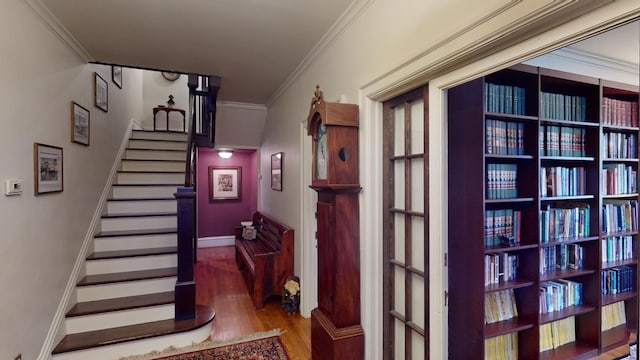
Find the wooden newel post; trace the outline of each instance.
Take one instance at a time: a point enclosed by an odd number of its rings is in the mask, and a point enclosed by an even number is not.
[[[196,290],[193,265],[194,263],[195,228],[194,226],[196,193],[193,188],[180,187],[174,195],[177,200],[178,269],[177,280],[175,287],[175,319],[180,320],[193,319],[195,316],[195,311],[196,305],[195,300]]]

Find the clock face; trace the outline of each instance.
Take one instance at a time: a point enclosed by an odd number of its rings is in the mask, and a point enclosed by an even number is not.
[[[321,122],[319,122],[316,134],[317,134],[316,155],[316,179],[322,180],[327,178],[327,143],[326,130],[324,124]]]

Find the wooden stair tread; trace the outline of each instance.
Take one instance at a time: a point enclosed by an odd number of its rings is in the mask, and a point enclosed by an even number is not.
[[[143,141],[162,142],[181,143],[187,143],[187,140],[174,140],[162,139],[144,138],[130,138],[129,140],[139,141]]]
[[[128,202],[145,201],[161,201],[172,200],[176,200],[176,198],[174,197],[151,197],[147,198],[111,198],[107,199],[107,201],[120,202],[125,202],[130,201]]]
[[[170,247],[145,248],[139,249],[121,250],[94,252],[87,257],[87,260],[114,259],[119,258],[137,257],[144,256],[173,254],[177,253],[177,246],[172,246]]]
[[[140,212],[138,213],[128,213],[108,214],[102,215],[101,218],[114,218],[135,217],[145,217],[172,216],[176,216],[178,212],[150,212],[144,213]]]
[[[186,153],[186,150],[170,149],[157,149],[142,147],[128,147],[124,150],[133,150],[152,151],[158,151],[177,152]],[[136,140],[145,140],[143,139],[133,139]]]
[[[182,160],[164,159],[132,159],[124,158],[121,160],[125,161],[136,162],[169,162],[186,163],[186,160]]]
[[[152,235],[156,235],[177,233],[177,228],[165,228],[163,229],[153,229],[131,230],[105,231],[100,232],[94,235],[94,238],[112,237],[129,236]]]
[[[78,282],[76,286],[83,286],[105,284],[123,282],[141,280],[146,280],[160,278],[177,276],[177,270],[176,266],[171,268],[166,268],[125,272],[87,275]]]
[[[173,319],[152,322],[135,325],[126,326],[66,335],[51,353],[56,354],[72,351],[88,349],[96,347],[149,338],[159,336],[167,335],[189,331],[199,328],[211,322],[215,316],[214,310],[208,307],[201,305],[196,305],[196,315],[194,319],[177,321]]]
[[[155,171],[149,170],[143,171],[123,170],[119,170],[118,173],[125,174],[184,174],[184,171]]]
[[[95,314],[107,312],[125,310],[151,306],[161,305],[173,303],[175,299],[175,295],[173,291],[165,292],[126,297],[100,300],[77,303],[67,312],[66,316],[71,317]]]

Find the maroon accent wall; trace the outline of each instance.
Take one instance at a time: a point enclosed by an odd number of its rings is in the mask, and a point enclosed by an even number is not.
[[[233,156],[229,159],[223,159],[218,156],[216,149],[204,148],[198,148],[197,202],[198,210],[198,238],[221,236],[234,236],[234,227],[239,225],[241,221],[251,220],[253,214],[257,209],[257,155],[255,150],[234,150]],[[208,166],[240,166],[242,186],[240,200],[210,201],[209,196],[209,177]]]

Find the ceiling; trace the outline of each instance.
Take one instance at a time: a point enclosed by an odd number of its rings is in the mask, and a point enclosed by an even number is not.
[[[353,0],[108,0],[39,0],[90,56],[92,61],[151,69],[221,76],[222,84],[218,99],[246,103],[266,104],[270,98],[351,4]]]
[[[355,0],[83,0],[33,0],[46,7],[54,18],[80,45],[92,61],[151,69],[220,76],[222,80],[219,100],[247,103],[266,104],[333,25]],[[636,22],[572,45],[573,49],[638,65],[639,26]]]

